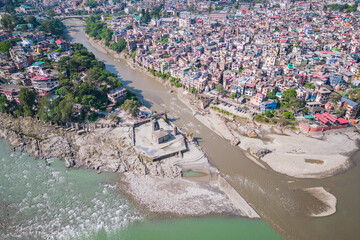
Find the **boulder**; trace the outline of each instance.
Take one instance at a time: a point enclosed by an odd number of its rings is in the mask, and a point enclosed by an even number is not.
[[[272,151],[268,149],[264,148],[260,149],[252,149],[251,147],[250,152],[258,158],[262,158],[267,154],[271,153]]]
[[[247,135],[249,135],[247,136],[251,138],[255,138],[259,135],[253,130],[250,130],[251,131],[248,131]]]
[[[69,158],[65,158],[65,164],[66,168],[70,168],[74,166],[75,164],[75,163],[74,159]]]
[[[230,142],[232,146],[237,146],[240,142],[241,141],[237,138],[235,137],[230,141],[232,142]]]

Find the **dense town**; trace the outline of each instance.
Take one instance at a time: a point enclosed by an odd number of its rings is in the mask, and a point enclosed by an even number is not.
[[[57,18],[49,17],[41,13],[34,15],[36,11],[31,6],[22,5],[14,9],[16,13],[3,15],[1,21],[3,28],[1,34],[1,62],[0,75],[1,79],[0,90],[1,95],[0,102],[0,110],[4,113],[9,113],[15,116],[36,116],[45,121],[67,122],[72,121],[94,121],[98,118],[107,115],[111,121],[117,121],[116,114],[110,115],[108,113],[120,106],[131,115],[137,116],[140,106],[134,93],[124,88],[116,75],[105,70],[105,63],[96,60],[94,55],[80,44],[73,44],[63,39],[64,24]]]
[[[195,94],[201,99],[212,99],[212,109],[234,117],[250,117],[259,122],[288,125],[292,128],[298,127],[306,131],[322,131],[344,127],[357,123],[360,99],[360,71],[359,64],[360,41],[359,26],[360,8],[355,1],[338,3],[317,1],[306,2],[272,1],[265,3],[253,3],[233,1],[177,1],[64,1],[60,3],[56,1],[44,1],[41,6],[55,6],[53,10],[48,10],[47,14],[55,21],[62,17],[82,16],[87,19],[86,31],[89,36],[103,40],[107,46],[119,52],[124,52],[133,63],[160,78],[167,79],[176,87],[182,87]],[[34,89],[41,96],[58,95],[64,87],[59,81],[58,64],[73,54],[71,45],[54,34],[46,33],[43,22],[50,21],[37,7],[38,3],[29,0],[29,6],[23,5],[15,9],[15,16],[35,16],[35,19],[6,28],[3,13],[1,41],[12,43],[7,52],[1,54],[1,76],[9,83],[1,86],[2,91],[9,101],[17,100],[21,85]],[[125,89],[109,87],[107,104],[114,104],[126,94]],[[83,107],[79,99],[75,104],[79,108]],[[34,22],[41,26],[35,29]],[[84,71],[83,79],[87,68],[79,69]]]
[[[0,239],[243,239],[331,239],[359,239],[360,188],[356,184],[360,179],[360,8],[356,0],[75,0],[0,0]]]

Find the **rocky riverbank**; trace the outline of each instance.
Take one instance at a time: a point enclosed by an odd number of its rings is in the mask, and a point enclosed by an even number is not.
[[[48,124],[29,117],[12,118],[12,116],[2,114],[0,118],[0,137],[8,141],[10,145],[22,151],[28,152],[38,158],[48,159],[51,158],[58,158],[65,161],[66,166],[77,168],[82,167],[94,169],[99,171],[120,172],[131,172],[142,175],[150,174],[156,176],[172,178],[180,177],[182,172],[181,168],[162,162],[151,163],[140,159],[131,145],[131,141],[129,135],[130,131],[130,127],[102,128],[79,135],[74,129],[57,126]]]
[[[152,212],[167,212],[178,215],[204,215],[216,213],[225,213],[254,218],[258,218],[257,213],[244,201],[238,203],[237,199],[242,199],[240,195],[235,198],[231,186],[224,187],[224,183],[218,184],[218,170],[210,165],[205,153],[193,143],[188,143],[189,149],[182,158],[175,157],[155,162],[150,162],[139,157],[131,144],[131,127],[97,128],[90,132],[84,132],[80,133],[74,129],[49,124],[30,117],[22,117],[16,118],[6,114],[0,114],[0,137],[6,140],[14,150],[18,150],[26,152],[43,159],[57,158],[65,161],[66,168],[88,168],[102,171],[126,173],[122,179],[122,183],[127,183],[120,189],[127,193],[131,198],[140,203]],[[208,180],[191,181],[181,177],[183,172],[193,169],[201,170],[209,176]],[[165,204],[181,193],[176,204]],[[172,189],[176,185],[177,193]],[[163,198],[165,195],[174,197]],[[184,201],[188,204],[179,204]]]

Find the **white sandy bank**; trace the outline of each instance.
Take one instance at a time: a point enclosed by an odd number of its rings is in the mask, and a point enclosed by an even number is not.
[[[221,190],[218,181],[203,182],[205,181],[191,181],[187,179],[181,178],[172,179],[155,177],[147,175],[146,176],[142,176],[126,173],[122,180],[127,183],[126,192],[132,196],[135,200],[148,208],[152,212],[158,212],[171,213],[184,216],[205,215],[210,214],[227,213],[233,215],[244,216],[252,218],[257,218],[259,217],[253,209],[245,201],[237,201],[236,204],[222,191],[228,191],[227,186],[222,184]]]
[[[313,196],[318,199],[325,205],[325,209],[320,211],[321,212],[313,213],[309,216],[316,217],[323,217],[331,215],[335,213],[336,212],[336,208],[337,200],[335,196],[328,192],[322,187],[315,187],[311,188],[306,188],[302,190],[309,193]]]

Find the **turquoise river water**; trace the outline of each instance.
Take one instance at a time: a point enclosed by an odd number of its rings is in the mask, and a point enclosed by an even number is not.
[[[116,190],[117,174],[103,173],[98,175],[95,171],[82,169],[76,170],[66,170],[63,162],[56,159],[50,159],[51,165],[47,167],[44,160],[35,160],[33,156],[19,152],[12,152],[5,141],[0,141],[0,239],[4,240],[11,239],[158,239],[274,239],[281,239],[262,221],[220,216],[203,218],[190,218],[170,220],[150,220],[134,208],[130,202]]]

